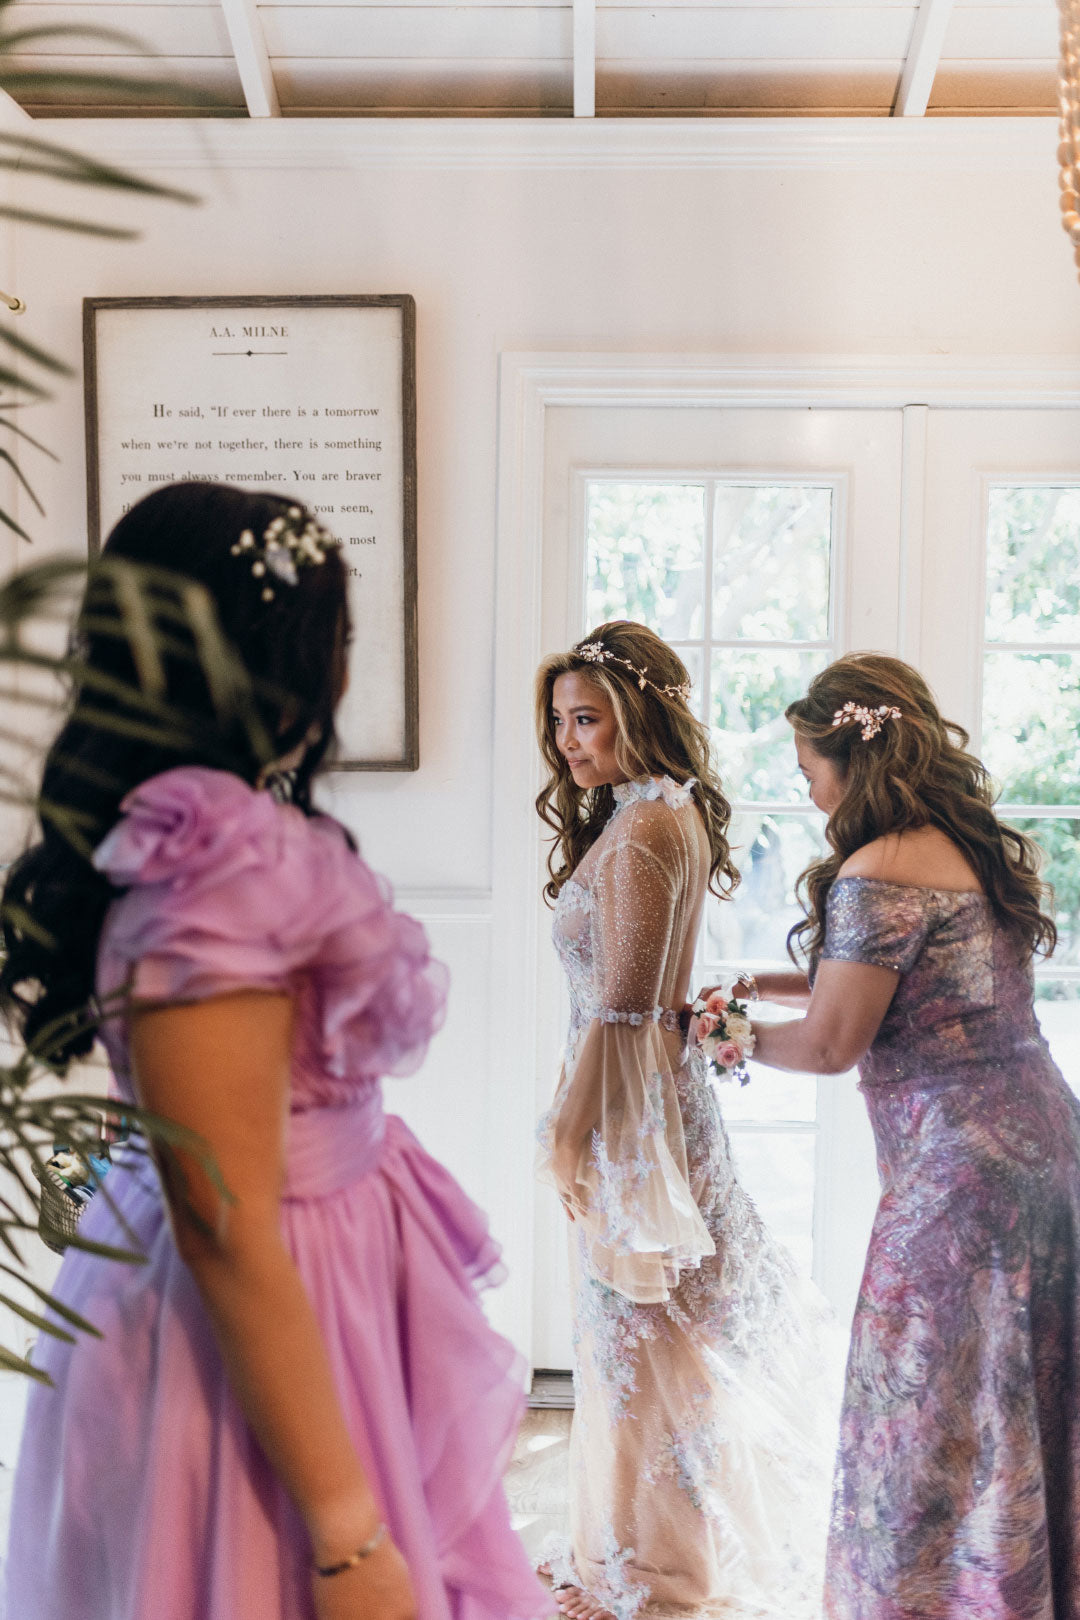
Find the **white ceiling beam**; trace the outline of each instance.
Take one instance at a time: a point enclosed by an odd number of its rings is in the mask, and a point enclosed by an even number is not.
[[[910,43],[893,110],[893,116],[921,116],[926,113],[945,38],[946,31],[954,0],[920,0]]]
[[[222,9],[236,61],[249,114],[253,118],[281,117],[281,109],[274,81],[271,64],[257,10],[256,0],[221,0]]]
[[[573,0],[573,96],[575,117],[594,117],[596,102],[596,0]]]

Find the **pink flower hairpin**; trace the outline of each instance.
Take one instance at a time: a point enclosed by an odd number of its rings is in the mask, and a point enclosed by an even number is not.
[[[833,728],[852,723],[860,725],[862,739],[867,742],[879,734],[887,720],[901,720],[902,712],[894,706],[882,705],[873,709],[849,701],[834,713],[832,724]]]

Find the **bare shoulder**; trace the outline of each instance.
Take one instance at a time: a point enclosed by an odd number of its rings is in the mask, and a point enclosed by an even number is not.
[[[979,890],[981,886],[978,875],[957,845],[941,830],[930,826],[887,835],[863,846],[849,857],[840,870],[840,877],[861,877],[910,886],[956,890]]]

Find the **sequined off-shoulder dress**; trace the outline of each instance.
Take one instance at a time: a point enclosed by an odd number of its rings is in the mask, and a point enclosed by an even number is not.
[[[831,1620],[1080,1620],[1080,1108],[1051,1059],[1034,1014],[1031,973],[983,896],[845,877],[829,893],[823,959],[870,963],[900,974],[896,995],[859,1072],[876,1144],[882,1190],[854,1319],[846,1383],[828,1560],[826,1612]]]

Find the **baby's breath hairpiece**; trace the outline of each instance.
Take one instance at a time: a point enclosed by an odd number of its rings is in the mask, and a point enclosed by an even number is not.
[[[864,741],[869,741],[879,733],[887,720],[899,720],[903,718],[900,710],[894,706],[882,705],[873,709],[849,701],[834,713],[832,724],[833,729],[851,723],[861,725],[861,736]]]
[[[262,600],[267,603],[274,599],[275,591],[268,574],[278,582],[294,588],[298,583],[300,569],[323,564],[328,550],[338,549],[339,541],[325,530],[298,505],[291,505],[281,514],[272,519],[259,540],[251,529],[245,529],[231,548],[231,555],[250,559],[252,575],[258,580],[266,580],[261,592]]]
[[[639,688],[643,691],[647,685],[664,696],[676,696],[686,703],[690,702],[692,690],[689,682],[662,686],[650,679],[646,669],[638,668],[629,660],[618,656],[605,646],[602,641],[580,643],[571,650],[588,663],[599,664],[615,662],[629,669],[636,676]]]

